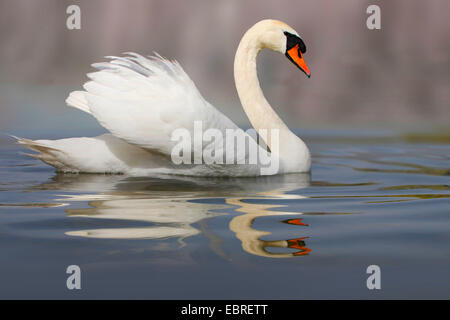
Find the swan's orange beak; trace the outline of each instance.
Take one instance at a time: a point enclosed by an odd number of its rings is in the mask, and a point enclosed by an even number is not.
[[[307,65],[303,58],[303,54],[302,53],[299,49],[299,44],[296,45],[286,52],[286,56],[301,70],[310,78],[311,74]]]

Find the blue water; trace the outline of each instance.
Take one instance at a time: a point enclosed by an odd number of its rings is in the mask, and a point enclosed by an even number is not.
[[[26,151],[13,143],[12,139],[2,138],[0,144],[0,298],[114,298],[207,299],[402,298],[450,298],[450,161],[450,145],[408,143],[400,138],[361,132],[355,140],[355,133],[337,135],[327,130],[316,130],[304,136],[313,153],[312,175],[297,174],[260,178],[222,179],[176,178],[131,178],[121,175],[57,175],[52,168],[19,152]],[[70,264],[81,267],[81,290],[68,290],[66,269]],[[369,290],[366,285],[368,265],[378,265],[381,270],[381,290]]]

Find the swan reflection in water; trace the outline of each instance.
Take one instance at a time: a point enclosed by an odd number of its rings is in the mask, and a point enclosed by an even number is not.
[[[293,239],[270,241],[260,239],[272,232],[256,230],[253,226],[255,219],[268,216],[295,216],[295,219],[286,219],[282,221],[294,225],[307,226],[298,216],[303,213],[275,210],[283,207],[283,205],[270,203],[270,200],[278,200],[301,199],[306,197],[288,192],[310,186],[310,174],[291,174],[277,176],[233,179],[228,178],[218,179],[183,177],[133,178],[117,175],[57,175],[49,182],[35,188],[42,189],[63,190],[69,192],[77,192],[77,195],[63,195],[58,201],[73,204],[73,202],[84,201],[88,202],[89,208],[66,209],[65,212],[71,217],[86,217],[100,219],[124,220],[148,223],[149,226],[136,227],[102,228],[87,230],[77,230],[66,232],[67,236],[74,236],[107,239],[154,239],[177,238],[183,246],[184,239],[203,232],[209,239],[211,246],[219,255],[224,255],[216,244],[224,241],[207,230],[205,220],[213,217],[229,214],[239,214],[232,218],[229,224],[229,228],[241,242],[243,250],[251,254],[265,257],[280,258],[300,256],[310,253],[310,249],[305,246],[304,237]],[[283,252],[270,252],[266,248],[292,248]],[[192,225],[200,225],[202,232]],[[214,198],[218,201],[207,201]]]

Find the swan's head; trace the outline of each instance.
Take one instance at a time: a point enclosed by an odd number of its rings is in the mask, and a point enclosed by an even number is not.
[[[260,48],[267,48],[284,54],[293,63],[309,77],[311,76],[309,69],[304,60],[303,55],[306,51],[306,47],[305,44],[297,32],[285,23],[277,20],[267,19],[269,20],[263,20],[254,25],[249,31],[253,29],[259,39]]]

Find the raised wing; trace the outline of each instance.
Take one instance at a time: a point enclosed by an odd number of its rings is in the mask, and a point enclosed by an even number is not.
[[[97,119],[99,123],[113,134],[131,144],[153,151],[168,155],[177,142],[171,140],[172,134],[175,129],[186,128],[193,135],[195,121],[201,121],[203,130],[211,128],[217,129],[224,133],[226,128],[233,129],[238,128],[233,122],[207,102],[201,95],[192,81],[177,62],[167,60],[158,55],[147,58],[134,53],[128,53],[123,57],[107,57],[111,61],[92,64],[99,71],[87,74],[91,80],[84,84],[84,91],[75,91],[70,94],[66,101],[69,106],[75,107],[91,114]]]

